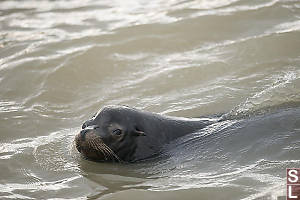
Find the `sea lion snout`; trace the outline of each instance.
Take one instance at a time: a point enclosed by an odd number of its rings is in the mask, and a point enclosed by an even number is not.
[[[98,135],[98,131],[95,130],[99,128],[98,126],[94,126],[92,127],[88,127],[80,131],[75,137],[75,144],[77,149],[81,154],[87,158],[94,160],[105,161],[103,160],[121,161],[119,157],[114,152],[110,147],[105,144],[102,138]]]
[[[93,123],[93,119],[91,119],[86,121],[85,121],[82,126],[82,129],[86,129],[85,128],[92,125]]]
[[[86,129],[84,129],[80,131],[80,139],[83,141],[85,141],[85,137],[86,133],[90,130]]]
[[[81,154],[81,138],[80,134],[77,134],[75,137],[75,142],[76,148]]]
[[[82,141],[85,141],[86,134],[91,131],[93,131],[99,128],[99,126],[95,126],[97,125],[93,126],[86,126],[81,130],[79,134],[81,138]]]
[[[75,137],[75,143],[77,150],[81,153],[87,154],[91,149],[91,145],[95,139],[102,140],[100,136],[98,136],[95,129],[99,128],[97,127],[88,127],[86,128],[81,130]]]

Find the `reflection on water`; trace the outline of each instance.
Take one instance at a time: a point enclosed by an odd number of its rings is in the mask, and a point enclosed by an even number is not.
[[[244,1],[239,0],[143,1],[106,1],[76,0],[40,1],[33,0],[19,1],[0,1],[0,129],[0,172],[0,193],[1,199],[95,198],[112,199],[141,199],[183,199],[213,199],[274,199],[285,194],[285,167],[299,167],[300,129],[299,112],[300,102],[300,33],[300,2],[296,0],[280,0]],[[166,146],[161,156],[146,162],[125,165],[93,162],[83,159],[74,147],[73,139],[81,124],[103,106],[110,104],[127,105],[150,111],[173,116],[192,117],[222,114],[224,121],[177,140]]]

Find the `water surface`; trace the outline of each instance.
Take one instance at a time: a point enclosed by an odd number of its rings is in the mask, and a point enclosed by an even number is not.
[[[0,2],[0,188],[1,199],[151,199],[276,199],[285,196],[285,167],[300,167],[300,2],[296,0],[270,0],[250,1],[236,0],[152,1],[134,0],[123,1],[29,0],[24,1],[6,0]],[[126,105],[149,111],[173,116],[188,117],[223,115],[225,120],[172,142],[166,146],[161,156],[150,161],[133,164],[115,164],[90,162],[81,157],[74,147],[73,140],[82,123],[102,107],[111,104]]]

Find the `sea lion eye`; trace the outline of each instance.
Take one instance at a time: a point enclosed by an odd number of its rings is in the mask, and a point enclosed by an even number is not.
[[[123,132],[119,129],[115,129],[114,131],[113,129],[113,133],[116,135],[121,135],[122,133]]]

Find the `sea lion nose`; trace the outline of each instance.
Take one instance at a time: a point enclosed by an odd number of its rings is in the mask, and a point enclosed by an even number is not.
[[[83,129],[84,129],[89,126],[92,125],[93,120],[87,120],[87,121],[83,123],[82,128]]]
[[[92,130],[98,129],[100,127],[98,126],[87,126],[89,127],[82,128],[84,129],[80,131],[80,136],[82,141],[86,140],[85,139],[86,133]]]
[[[80,131],[80,136],[82,141],[86,140],[85,139],[85,137],[86,133],[90,130],[86,129],[84,129]]]
[[[84,129],[88,126],[86,121],[84,124],[83,122],[82,129]]]

